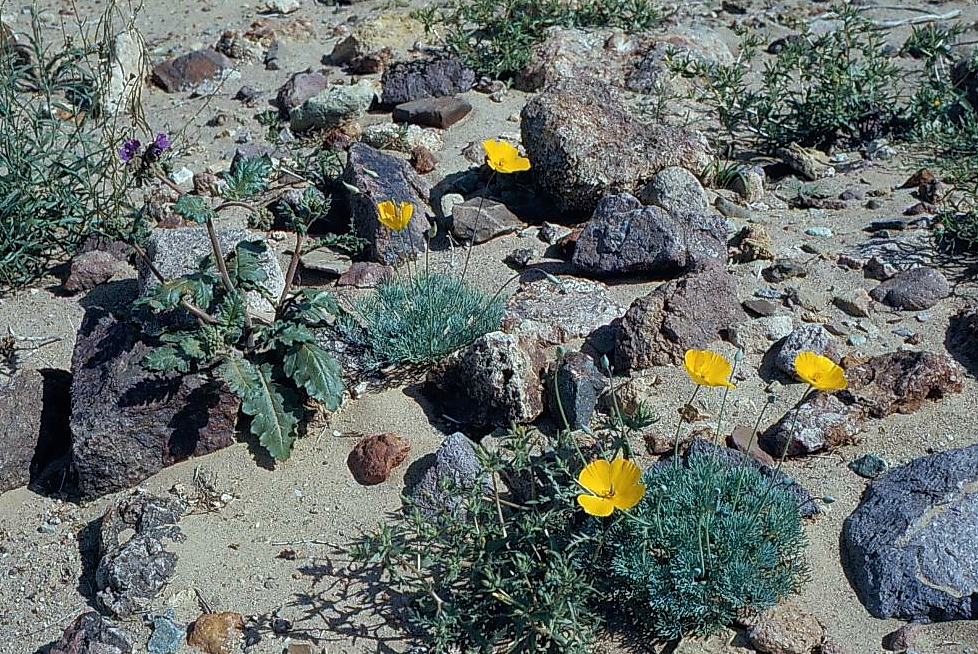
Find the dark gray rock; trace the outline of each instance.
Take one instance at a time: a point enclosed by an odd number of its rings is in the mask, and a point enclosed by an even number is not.
[[[466,435],[460,432],[455,432],[446,438],[436,451],[432,465],[426,469],[417,485],[408,494],[423,513],[430,515],[443,510],[452,511],[460,504],[465,491],[473,487],[485,469],[477,457],[474,444]]]
[[[875,479],[885,472],[889,467],[887,462],[879,456],[872,453],[867,453],[852,461],[848,464],[848,468],[860,476],[869,479]]]
[[[543,412],[541,372],[546,363],[543,355],[535,341],[500,332],[490,332],[468,347],[449,355],[429,372],[425,385],[426,392],[444,407],[447,414],[462,423],[480,427],[496,426],[507,427],[513,423],[526,424],[533,422]]]
[[[233,62],[227,57],[211,48],[205,48],[156,64],[153,68],[152,78],[155,83],[168,93],[187,91],[192,89],[207,81],[220,76],[227,70],[233,67]]]
[[[694,438],[686,448],[682,456],[684,464],[690,456],[711,456],[715,455],[732,467],[748,466],[760,472],[762,476],[773,481],[775,487],[784,490],[796,500],[800,516],[804,518],[815,516],[820,512],[819,505],[809,490],[791,477],[740,452],[726,447],[715,445],[709,441],[702,438]],[[672,461],[663,461],[662,465],[672,465]]]
[[[796,374],[794,363],[797,356],[803,351],[811,351],[838,362],[838,348],[835,338],[819,323],[804,323],[793,329],[784,340],[774,359],[775,367],[793,379],[799,379]]]
[[[863,604],[874,617],[937,621],[978,618],[978,522],[978,444],[919,458],[880,477],[870,484],[859,505],[844,523],[841,536],[842,555],[849,580]]]
[[[87,499],[131,487],[167,466],[189,457],[215,451],[233,443],[240,402],[223,383],[196,375],[158,374],[142,368],[141,359],[153,348],[142,340],[142,332],[137,326],[120,320],[102,309],[89,309],[79,330],[72,359],[71,406],[72,460],[77,475],[80,496]]]
[[[919,267],[900,272],[883,282],[869,293],[873,299],[898,309],[917,311],[929,309],[942,299],[948,296],[950,291],[946,278],[940,271],[927,267]]]
[[[556,380],[552,376],[547,380],[549,391],[547,395],[548,412],[558,425],[563,426],[565,417],[571,429],[578,429],[588,426],[597,404],[599,395],[603,392],[606,386],[606,379],[599,371],[590,357],[580,352],[570,352],[563,357],[556,372]],[[559,392],[560,404],[556,402]]]
[[[392,63],[385,70],[382,77],[382,103],[386,105],[396,105],[430,97],[448,96],[468,91],[475,80],[475,73],[454,56],[440,55],[433,57]]]
[[[48,654],[130,654],[133,650],[133,637],[95,611],[89,611],[80,615],[67,627],[58,641],[48,650]]]
[[[762,270],[762,275],[766,281],[773,283],[779,283],[791,278],[802,277],[806,277],[808,273],[807,268],[802,264],[788,260],[780,260]]]
[[[434,98],[425,98],[400,104],[395,107],[393,113],[393,120],[397,122],[403,122],[439,128],[447,128],[459,121],[471,112],[472,108],[471,104],[465,99],[452,96],[445,96]]]
[[[725,335],[731,327],[748,319],[737,299],[736,279],[721,266],[712,264],[681,279],[665,283],[647,295],[634,301],[622,319],[616,338],[614,357],[617,370],[637,370],[660,365],[681,364],[685,351],[692,348],[707,348]]]
[[[978,375],[978,334],[978,307],[968,306],[960,309],[950,319],[946,339],[948,351],[969,368],[974,374]]]
[[[368,242],[366,255],[369,260],[391,265],[414,259],[427,248],[426,235],[428,224],[426,217],[426,202],[429,192],[428,186],[406,162],[382,151],[357,143],[350,147],[348,160],[344,175],[344,181],[360,190],[359,194],[352,194],[349,198],[354,233]],[[376,205],[386,200],[411,202],[414,206],[414,213],[407,227],[396,233],[381,224]]]
[[[452,211],[451,231],[454,236],[462,242],[480,244],[502,235],[518,230],[525,225],[504,204],[491,200],[485,200],[481,198],[474,198],[453,206]]]
[[[177,556],[165,549],[163,539],[180,540],[184,538],[176,524],[187,508],[178,501],[140,493],[122,499],[105,513],[101,519],[99,536],[100,544],[100,558],[95,575],[98,601],[105,610],[116,616],[125,617],[144,610],[148,603],[165,585],[175,573]],[[121,536],[130,529],[135,533],[121,544]]]
[[[25,370],[18,372],[6,387],[0,387],[0,493],[33,482],[43,482],[57,471],[63,473],[67,468],[70,449],[68,422],[70,375],[59,370]]]
[[[284,84],[278,90],[276,96],[276,103],[280,110],[286,113],[301,105],[307,100],[329,87],[329,78],[320,71],[304,71],[295,74]]]
[[[550,195],[567,220],[575,220],[593,213],[600,199],[608,194],[625,193],[636,194],[660,171],[673,165],[692,170],[704,170],[710,161],[709,149],[702,135],[687,129],[660,124],[648,124],[635,117],[627,110],[620,93],[611,87],[595,81],[564,82],[548,87],[528,101],[521,113],[521,140],[533,165],[532,173],[538,186]]]
[[[643,206],[639,200],[628,194],[606,196],[600,200],[592,216],[579,236],[572,259],[573,263],[587,274],[603,276],[642,273],[657,275],[672,275],[702,264],[708,259],[722,264],[726,259],[726,241],[725,224],[718,216],[704,213],[673,215],[656,206]]]

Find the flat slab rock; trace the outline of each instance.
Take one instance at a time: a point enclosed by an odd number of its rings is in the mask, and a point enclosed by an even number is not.
[[[536,279],[522,284],[508,300],[502,322],[502,331],[520,335],[531,335],[537,337],[543,345],[559,345],[576,338],[585,337],[599,327],[610,323],[624,314],[625,308],[612,300],[605,285],[601,283],[562,277],[559,286],[547,279]]]
[[[842,554],[849,580],[863,604],[875,617],[933,621],[978,619],[978,490],[978,444],[919,458],[880,477],[870,484],[859,506],[844,522],[841,539]]]

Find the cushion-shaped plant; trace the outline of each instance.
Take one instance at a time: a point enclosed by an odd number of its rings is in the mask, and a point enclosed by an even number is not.
[[[769,608],[798,589],[809,573],[803,556],[806,540],[794,498],[750,466],[736,467],[712,455],[693,455],[680,467],[660,464],[649,469],[642,478],[648,492],[627,516],[610,527],[599,554],[607,570],[605,592],[636,625],[665,640],[694,636],[706,636],[733,622],[739,616]]]

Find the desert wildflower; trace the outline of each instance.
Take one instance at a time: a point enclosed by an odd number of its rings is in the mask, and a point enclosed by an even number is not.
[[[732,368],[730,363],[719,354],[706,350],[687,350],[684,357],[684,366],[687,372],[694,382],[701,386],[705,386],[735,388],[729,380]]]
[[[120,157],[123,162],[127,163],[133,160],[136,156],[141,146],[140,142],[137,139],[133,138],[125,141],[118,152]]]
[[[529,170],[531,166],[529,159],[520,156],[518,150],[512,145],[502,141],[488,139],[481,142],[486,154],[486,162],[494,171],[505,174]]]
[[[638,482],[642,472],[635,463],[627,459],[619,458],[612,462],[602,459],[598,459],[588,464],[578,475],[578,483],[589,492],[577,495],[577,502],[590,515],[602,517],[610,515],[615,509],[628,510],[635,506],[644,495],[646,488]]]
[[[844,390],[847,386],[844,370],[830,359],[811,351],[803,351],[796,356],[794,364],[797,375],[813,388],[822,391]]]
[[[403,201],[396,205],[393,201],[389,200],[377,204],[380,222],[391,230],[397,232],[405,228],[409,223],[413,214],[414,207],[412,203]]]

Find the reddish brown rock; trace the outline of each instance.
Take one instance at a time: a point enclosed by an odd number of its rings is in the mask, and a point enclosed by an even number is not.
[[[420,174],[426,174],[434,170],[438,162],[436,156],[426,147],[422,145],[418,145],[412,150],[411,155],[410,163],[414,170]]]
[[[472,106],[467,100],[453,96],[442,96],[444,97],[424,98],[400,104],[395,107],[393,113],[394,122],[404,122],[433,127],[446,128],[458,122],[472,111]]]
[[[240,641],[245,627],[244,620],[241,614],[234,612],[201,614],[192,625],[187,640],[188,644],[196,647],[209,654],[229,654],[236,649]]]
[[[405,461],[410,451],[410,443],[405,439],[392,433],[379,433],[362,438],[353,449],[348,457],[348,466],[355,479],[360,483],[366,485],[372,485],[382,483],[388,479],[392,470]]]
[[[77,254],[71,259],[69,276],[64,284],[64,289],[70,292],[87,291],[111,279],[120,268],[120,261],[111,253],[99,250],[96,250]]]
[[[947,395],[962,392],[965,371],[947,355],[928,352],[897,351],[875,357],[846,371],[849,386],[847,390],[840,393],[840,400],[855,405],[871,418],[882,418],[893,413],[909,414],[918,410],[926,400],[939,400]]]
[[[232,61],[222,54],[211,48],[205,48],[169,60],[155,65],[152,74],[153,81],[168,93],[185,91],[190,90],[204,82],[215,78],[234,65]]]
[[[342,274],[337,281],[337,286],[352,286],[358,288],[372,288],[393,277],[394,273],[393,267],[375,262],[354,262],[350,267],[348,271]]]
[[[299,106],[308,99],[329,87],[329,80],[327,76],[319,71],[308,70],[295,74],[278,89],[275,102],[281,111],[288,112]]]
[[[96,652],[100,654],[129,654],[133,647],[133,640],[131,636],[114,625],[98,613],[94,611],[89,611],[80,615],[67,627],[58,641],[49,649],[49,654],[88,654]]]

